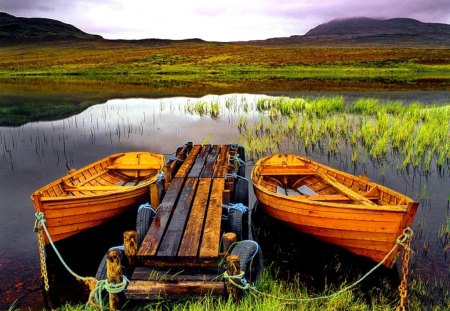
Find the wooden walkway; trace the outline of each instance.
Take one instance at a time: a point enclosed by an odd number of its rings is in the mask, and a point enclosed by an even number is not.
[[[165,194],[158,208],[157,213],[137,253],[137,264],[125,294],[128,299],[148,299],[162,296],[203,295],[207,293],[219,295],[224,294],[225,288],[224,282],[216,280],[219,273],[220,247],[220,242],[222,234],[222,203],[229,203],[230,194],[234,185],[233,178],[227,178],[227,173],[234,172],[234,166],[229,164],[229,156],[238,153],[228,145],[184,146],[176,155],[183,161],[174,161],[170,164],[166,165],[165,176],[167,184]]]

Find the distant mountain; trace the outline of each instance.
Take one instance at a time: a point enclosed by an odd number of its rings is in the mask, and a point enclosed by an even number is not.
[[[0,42],[22,42],[45,41],[56,40],[79,39],[87,40],[98,39],[104,39],[100,36],[86,33],[71,25],[55,20],[43,18],[29,18],[17,17],[1,12],[0,13]]]
[[[292,43],[320,43],[327,44],[348,43],[400,45],[429,45],[450,46],[450,25],[438,23],[424,23],[414,19],[406,18],[396,18],[384,20],[364,17],[354,17],[356,18],[338,19],[319,25],[312,29],[302,36],[298,35],[282,38],[275,38],[259,41],[260,42],[287,44]]]
[[[340,19],[333,20],[327,23],[319,25],[306,33],[305,36],[310,37],[331,37],[335,36],[344,37],[364,37],[378,35],[399,35],[430,36],[450,36],[450,25],[437,23],[424,23],[414,19],[406,18],[398,18],[383,20],[361,17],[356,18]]]

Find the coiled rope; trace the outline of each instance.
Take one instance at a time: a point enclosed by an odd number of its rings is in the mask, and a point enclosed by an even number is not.
[[[369,271],[359,279],[353,283],[338,291],[332,294],[317,297],[305,298],[288,298],[280,297],[270,294],[259,291],[255,286],[250,286],[247,282],[243,277],[245,273],[242,270],[240,274],[231,276],[224,272],[223,274],[223,278],[238,288],[244,290],[249,290],[257,294],[268,297],[284,301],[291,302],[313,301],[315,300],[328,299],[339,295],[349,290],[359,284],[377,269],[384,264],[391,254],[400,246],[404,248],[406,252],[410,252],[411,250],[408,245],[412,237],[413,233],[412,229],[410,227],[406,227],[403,232],[396,240],[395,244],[382,260]],[[241,284],[236,283],[237,280],[239,280]]]
[[[108,293],[116,294],[122,292],[126,287],[129,281],[124,276],[121,283],[111,283],[106,280],[100,280],[100,281],[93,277],[83,277],[74,272],[66,263],[57,249],[51,237],[45,224],[46,222],[45,216],[43,212],[35,213],[36,222],[35,226],[37,230],[38,234],[39,249],[40,253],[41,273],[44,279],[45,289],[48,293],[49,288],[48,275],[46,266],[44,250],[45,246],[42,230],[43,230],[50,244],[61,263],[71,275],[79,281],[83,282],[90,288],[89,302],[98,305],[103,309],[103,304],[101,296],[102,291],[107,289]]]

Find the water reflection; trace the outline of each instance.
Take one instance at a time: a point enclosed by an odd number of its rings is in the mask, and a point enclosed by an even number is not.
[[[0,189],[1,193],[0,210],[0,298],[0,309],[6,308],[16,299],[20,300],[20,306],[42,305],[41,291],[39,282],[38,253],[35,235],[33,231],[34,211],[29,196],[34,190],[65,174],[67,168],[78,168],[111,154],[128,151],[147,151],[170,154],[179,146],[188,141],[199,143],[230,143],[239,141],[238,112],[232,109],[222,109],[218,117],[201,116],[186,112],[186,104],[202,101],[215,101],[224,106],[231,100],[238,103],[247,102],[249,118],[258,118],[258,112],[254,109],[258,99],[267,96],[263,95],[234,94],[223,96],[208,96],[198,99],[179,97],[160,99],[124,99],[110,100],[103,104],[91,106],[81,113],[61,120],[32,122],[18,127],[0,127]],[[449,210],[448,204],[449,178],[448,173],[439,177],[435,171],[425,177],[417,173],[395,170],[396,163],[385,162],[375,163],[368,161],[355,166],[351,162],[351,154],[345,154],[345,147],[339,155],[330,157],[318,150],[308,155],[314,159],[356,174],[366,174],[373,180],[384,184],[421,202],[414,226],[416,234],[414,245],[415,252],[412,270],[415,275],[448,281],[448,241],[438,234],[444,225],[448,228]],[[281,146],[281,151],[303,153],[291,144]],[[427,94],[433,98],[439,95]]]

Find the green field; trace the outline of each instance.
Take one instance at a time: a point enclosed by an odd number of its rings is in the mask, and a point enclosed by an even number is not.
[[[82,43],[30,45],[11,46],[0,48],[0,79],[37,78],[76,81],[83,80],[116,82],[138,84],[173,84],[204,83],[211,86],[232,83],[239,85],[251,82],[268,82],[272,85],[283,82],[302,81],[322,81],[354,83],[362,83],[361,88],[382,83],[396,85],[401,88],[421,88],[448,89],[450,76],[450,54],[448,49],[398,48],[358,48],[283,46],[261,46],[248,44],[226,43],[185,43],[160,45],[126,42],[90,42]]]

